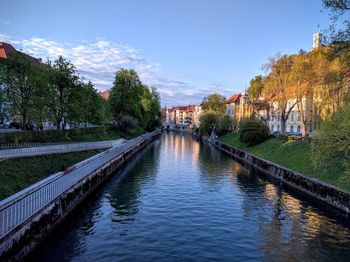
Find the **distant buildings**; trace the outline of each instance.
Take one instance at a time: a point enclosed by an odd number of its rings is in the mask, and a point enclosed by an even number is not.
[[[186,106],[176,106],[166,110],[166,122],[168,125],[179,126],[187,126],[194,127],[199,126],[199,119],[201,111],[201,106],[195,105],[188,105]]]

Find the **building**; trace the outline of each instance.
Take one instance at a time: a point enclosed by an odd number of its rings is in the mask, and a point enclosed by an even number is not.
[[[99,94],[103,99],[107,101],[109,98],[110,94],[110,90],[109,89],[102,92],[99,93]]]
[[[166,110],[166,123],[167,125],[178,126],[185,126],[194,127],[199,125],[199,118],[201,111],[201,107],[196,105],[187,105],[185,106],[176,106]]]
[[[226,100],[226,116],[227,114],[230,118],[235,119],[237,109],[238,109],[239,104],[241,96],[240,92],[239,94],[235,94],[230,97]]]

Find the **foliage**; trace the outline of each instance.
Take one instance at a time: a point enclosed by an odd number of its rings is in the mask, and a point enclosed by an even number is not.
[[[265,123],[263,121],[259,120],[241,120],[239,124],[239,140],[243,143],[244,143],[248,146],[253,146],[258,144],[268,139],[269,137],[269,129]]]
[[[333,22],[329,29],[330,33],[330,36],[332,41],[343,42],[349,42],[350,40],[350,22],[348,14],[349,14],[350,8],[350,1],[346,0],[322,0],[325,7],[326,8],[330,11]],[[341,24],[340,26],[338,25]]]
[[[109,102],[112,116],[116,118],[119,114],[123,114],[131,116],[136,119],[142,121],[141,106],[142,84],[137,74],[134,70],[120,69],[115,75],[115,79],[114,84],[110,92]]]
[[[312,142],[312,156],[315,167],[320,167],[326,169],[333,165],[335,166],[340,165],[344,166],[350,175],[350,108],[346,108],[335,113],[330,119],[323,122],[320,129],[317,134],[314,138]]]
[[[264,89],[263,77],[260,75],[256,76],[254,76],[256,77],[250,80],[250,85],[248,89],[249,99],[254,101],[255,100],[259,98],[261,96]]]
[[[202,107],[203,110],[207,112],[212,112],[216,114],[223,115],[226,111],[226,101],[225,97],[224,97],[219,94],[213,94],[206,97],[204,97]]]
[[[131,116],[123,114],[119,114],[116,119],[116,125],[118,129],[126,134],[130,133],[131,130],[136,129],[138,128],[139,124],[138,120],[135,118]]]
[[[219,136],[223,135],[232,130],[235,129],[235,125],[236,125],[234,121],[230,116],[226,115],[225,115],[220,122],[219,126],[218,133]]]
[[[32,122],[32,117],[37,110],[40,103],[37,104],[39,96],[39,92],[43,86],[47,86],[47,79],[43,67],[40,66],[39,62],[24,54],[19,52],[18,52],[8,59],[1,59],[0,64],[1,64],[0,75],[1,83],[5,88],[4,90],[7,97],[9,114],[10,113],[15,116],[23,128],[28,123]],[[40,94],[45,97],[45,93]]]
[[[60,56],[52,65],[50,63],[50,87],[53,88],[54,98],[50,107],[54,122],[56,123],[57,129],[64,129],[68,120],[69,122],[69,117],[74,117],[74,108],[76,105],[74,102],[76,101],[79,85],[79,79],[76,73],[76,69],[74,65],[69,61]]]
[[[267,88],[266,93],[274,95],[273,102],[277,103],[279,110],[278,114],[280,115],[281,123],[281,131],[284,135],[286,131],[286,123],[288,119],[289,115],[291,111],[295,105],[295,103],[288,107],[288,103],[291,98],[293,98],[291,93],[289,91],[291,84],[291,70],[293,62],[291,56],[284,55],[284,57],[278,54],[274,57],[270,58],[268,63],[265,67],[270,71],[266,79],[266,84],[265,84]]]
[[[161,124],[160,105],[160,96],[156,88],[152,87],[151,89],[146,85],[142,84],[136,72],[133,70],[120,69],[116,74],[113,88],[111,90],[109,101],[108,100],[109,106],[112,116],[117,122],[122,120],[124,121],[121,115],[125,115],[125,119],[126,129],[128,129],[128,123],[131,124],[136,120],[138,124],[147,130],[150,130]]]
[[[220,115],[214,112],[203,112],[200,116],[200,121],[199,130],[202,135],[210,135],[211,131],[213,128],[214,127],[218,126],[218,125],[220,121]]]

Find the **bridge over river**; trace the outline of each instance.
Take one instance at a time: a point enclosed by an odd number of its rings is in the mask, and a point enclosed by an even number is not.
[[[189,137],[171,133],[164,135],[137,154],[137,158],[126,166],[93,196],[83,203],[78,210],[74,211],[29,258],[35,261],[197,261],[217,260],[222,261],[348,261],[350,254],[350,223],[346,218],[338,217],[334,214],[253,174],[249,173],[243,166],[215,148],[198,142]]]

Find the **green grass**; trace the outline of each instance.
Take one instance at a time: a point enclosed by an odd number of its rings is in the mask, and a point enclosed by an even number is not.
[[[104,150],[93,150],[89,151],[77,152],[70,153],[50,155],[32,157],[15,159],[10,159],[0,162],[0,200],[1,200],[33,184],[48,176],[48,170],[52,167],[55,172],[60,170],[63,165],[70,166],[103,151]]]
[[[322,170],[313,166],[311,156],[311,146],[309,142],[302,142],[296,141],[288,143],[284,140],[277,138],[272,138],[256,146],[248,147],[239,141],[238,135],[234,133],[229,133],[217,139],[220,141],[254,155],[281,165],[305,175],[336,186],[346,191],[350,192],[350,176],[346,174],[344,168],[340,166],[335,166],[328,170]]]

